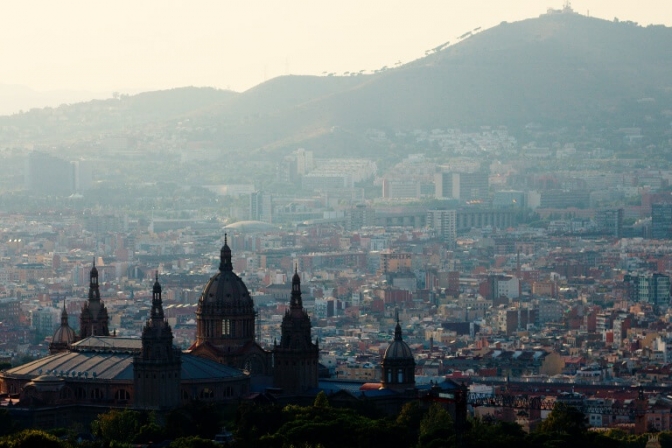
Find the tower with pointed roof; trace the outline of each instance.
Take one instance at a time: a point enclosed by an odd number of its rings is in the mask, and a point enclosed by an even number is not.
[[[242,369],[254,374],[266,375],[270,374],[270,353],[263,349],[255,340],[255,323],[256,313],[253,300],[245,284],[240,277],[233,272],[232,255],[226,234],[224,244],[221,249],[219,271],[205,285],[197,306],[196,317],[197,327],[195,341],[189,351],[195,355],[215,360],[218,362]]]
[[[307,312],[303,307],[300,283],[300,277],[295,267],[295,271],[292,281],[290,305],[283,318],[281,326],[281,339],[279,344],[275,344],[273,351],[274,361],[274,385],[289,394],[301,393],[318,385],[318,371],[319,349],[317,342],[311,341],[311,322]]]
[[[107,310],[102,300],[101,302],[98,278],[98,271],[95,265],[95,258],[90,273],[90,280],[88,300],[83,306],[80,316],[80,331],[79,338],[83,339],[90,336],[109,336],[109,320]]]
[[[161,295],[162,291],[157,272],[152,293],[152,306],[149,319],[147,320],[142,332],[142,351],[134,357],[133,367],[134,381],[134,401],[137,407],[144,408],[171,408],[180,404],[181,361],[181,351],[173,346],[173,337],[172,330],[164,315]]]
[[[415,388],[415,362],[413,354],[407,343],[403,341],[402,332],[398,311],[396,313],[396,323],[394,339],[385,352],[382,362],[382,387],[402,392],[411,389]]]
[[[63,304],[63,309],[61,315],[61,323],[59,327],[55,332],[49,345],[49,350],[50,354],[60,353],[69,349],[71,343],[76,342],[77,336],[75,330],[70,327],[64,299]]]

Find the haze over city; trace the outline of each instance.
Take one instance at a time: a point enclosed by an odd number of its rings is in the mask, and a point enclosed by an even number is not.
[[[205,86],[242,91],[278,75],[367,72],[420,58],[429,50],[476,28],[487,29],[503,21],[516,21],[544,14],[549,7],[562,8],[562,0],[531,0],[458,2],[434,0],[415,3],[400,1],[367,1],[313,2],[297,0],[282,1],[220,2],[211,0],[198,2],[152,0],[143,2],[121,1],[109,3],[79,0],[62,3],[35,0],[4,5],[2,26],[0,30],[0,85],[22,85],[38,91],[62,90],[83,91],[106,95],[114,91],[137,92],[187,86]],[[576,12],[609,20],[619,17],[641,24],[672,24],[672,9],[664,2],[657,0],[638,1],[578,0],[571,3]]]
[[[98,448],[102,446],[367,448],[444,447],[663,448],[672,440],[672,29],[672,10],[661,2],[533,1],[420,2],[304,2],[291,0],[274,2],[36,2],[5,7],[0,32],[0,356],[0,447]]]

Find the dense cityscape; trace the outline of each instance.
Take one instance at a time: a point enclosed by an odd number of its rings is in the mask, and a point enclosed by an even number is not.
[[[146,117],[136,113],[142,99],[124,96],[15,114],[0,123],[0,411],[14,426],[0,427],[0,437],[24,427],[49,431],[72,444],[139,443],[195,436],[233,446],[395,446],[394,432],[406,431],[401,446],[567,446],[578,439],[590,446],[669,446],[672,441],[672,162],[672,117],[667,97],[641,96],[626,104],[627,117],[575,126],[532,121],[519,125],[487,123],[457,127],[330,127],[319,139],[252,150],[233,144],[222,153],[222,128],[236,128],[188,111],[160,123],[154,108]],[[166,95],[215,97],[224,93],[211,89],[188,89]],[[135,424],[122,438],[109,428],[126,418]],[[546,15],[576,15],[569,6]],[[193,439],[169,446],[207,446]],[[240,124],[260,118],[251,113]]]

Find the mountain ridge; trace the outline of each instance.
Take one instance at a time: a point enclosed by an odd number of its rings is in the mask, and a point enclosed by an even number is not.
[[[643,98],[651,99],[649,116],[659,121],[661,111],[672,108],[672,53],[666,50],[672,46],[672,29],[664,26],[641,27],[629,22],[613,22],[572,13],[542,15],[537,18],[503,24],[475,33],[468,33],[460,41],[407,64],[365,75],[345,76],[305,76],[291,75],[275,78],[241,93],[207,90],[188,90],[200,99],[175,108],[166,117],[159,114],[137,119],[135,124],[170,122],[187,116],[194,126],[214,129],[208,137],[216,147],[227,148],[272,150],[294,147],[320,138],[339,128],[358,133],[368,128],[423,129],[486,125],[522,126],[530,122],[540,122],[553,126],[588,126],[617,125],[643,119],[631,116],[632,105]],[[177,98],[187,99],[174,92],[161,94],[171,98],[163,102],[164,107]],[[108,132],[121,132],[134,122],[126,122],[122,128],[109,127]],[[14,121],[0,116],[0,124]]]

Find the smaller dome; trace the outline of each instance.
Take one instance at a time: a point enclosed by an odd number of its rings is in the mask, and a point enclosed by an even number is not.
[[[403,341],[401,325],[400,325],[398,313],[396,314],[397,322],[395,330],[394,340],[386,350],[383,359],[386,360],[399,360],[401,359],[414,360],[413,354],[410,348],[407,343]]]
[[[52,343],[65,343],[69,344],[75,341],[76,337],[76,333],[72,328],[67,325],[63,326],[63,325],[58,328],[54,334],[52,339]]]
[[[386,350],[383,359],[387,360],[398,359],[414,359],[413,354],[408,344],[403,341],[399,340],[394,340]]]
[[[35,388],[39,392],[57,392],[63,387],[65,382],[64,378],[62,378],[50,375],[42,375],[35,378],[30,382],[25,385],[26,390],[31,386]]]
[[[226,230],[232,230],[237,231],[243,233],[256,233],[273,232],[278,230],[279,228],[275,225],[264,222],[258,221],[241,221],[228,225],[223,228]]]
[[[64,382],[64,379],[60,377],[45,374],[37,377],[33,379],[34,384],[35,383],[60,383]]]

